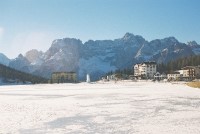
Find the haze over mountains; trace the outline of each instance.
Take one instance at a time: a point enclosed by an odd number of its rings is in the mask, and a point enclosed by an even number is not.
[[[133,64],[144,61],[149,61],[147,60],[155,61],[159,63],[163,62],[166,63],[169,61],[182,57],[200,54],[200,45],[195,42],[196,41],[188,42],[187,44],[179,42],[176,38],[170,37],[162,39],[158,39],[147,42],[143,37],[138,35],[134,35],[130,33],[126,33],[123,37],[118,39],[112,40],[90,40],[84,43],[80,39],[70,38],[57,39],[53,41],[51,46],[46,52],[42,52],[37,50],[32,50],[28,51],[25,55],[20,54],[17,58],[13,59],[9,59],[4,55],[0,53],[0,63],[6,65],[15,69],[23,71],[37,75],[49,78],[52,72],[59,71],[74,71],[78,73],[79,80],[84,80],[87,73],[90,74],[92,79],[94,80],[99,78],[106,73],[118,69],[131,68]]]

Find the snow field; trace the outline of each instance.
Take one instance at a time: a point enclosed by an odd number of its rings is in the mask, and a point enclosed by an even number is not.
[[[179,133],[184,134],[200,134],[200,89],[191,88],[183,84],[160,83],[146,82],[119,82],[115,83],[109,82],[111,83],[100,83],[90,84],[86,83],[74,84],[63,84],[41,85],[6,86],[0,86],[0,133],[4,133],[41,134],[46,133],[50,134],[67,133],[74,134],[85,133],[89,134],[98,133],[120,133],[156,134],[175,134]]]

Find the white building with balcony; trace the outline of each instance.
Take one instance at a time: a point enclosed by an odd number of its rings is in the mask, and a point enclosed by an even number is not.
[[[144,63],[134,65],[134,76],[141,79],[153,79],[155,74],[156,74],[157,71],[156,68],[157,67],[156,62],[142,62]]]

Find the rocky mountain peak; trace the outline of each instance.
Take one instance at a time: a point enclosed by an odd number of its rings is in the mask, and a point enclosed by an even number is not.
[[[189,41],[187,44],[190,46],[200,46],[196,41]]]
[[[122,40],[127,46],[127,44],[132,45],[140,45],[140,46],[144,44],[146,41],[142,36],[136,35],[130,33],[126,33],[123,37]]]
[[[25,56],[37,54],[38,54],[42,51],[38,51],[37,49],[33,49],[31,50],[27,52],[26,52]]]
[[[135,37],[134,34],[130,33],[127,32],[123,37],[124,40],[128,40],[134,38]]]
[[[191,41],[187,43],[187,46],[189,46],[197,56],[198,55],[200,54],[200,45],[195,41]]]
[[[31,63],[35,61],[43,55],[43,52],[41,51],[35,50],[37,49],[33,49],[29,51],[25,54],[26,59],[30,62],[31,62]]]
[[[26,59],[32,64],[42,64],[42,60],[44,53],[41,51],[35,50],[37,49],[33,49],[29,51],[25,54]]]
[[[21,54],[19,54],[17,58],[18,59],[23,59],[25,57]]]
[[[61,49],[67,46],[74,45],[78,45],[82,44],[81,40],[73,38],[64,38],[62,39],[58,39],[53,41],[52,44],[51,48],[57,49]]]
[[[169,42],[174,43],[178,43],[179,42],[175,37],[171,36],[172,37],[168,37],[161,40],[164,42],[168,42],[167,43]]]

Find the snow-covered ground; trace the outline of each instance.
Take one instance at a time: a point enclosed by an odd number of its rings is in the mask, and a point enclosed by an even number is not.
[[[73,84],[34,85],[12,86],[0,86],[0,133],[5,133],[42,134],[46,133],[51,134],[68,133],[73,134],[86,133],[92,134],[96,133],[103,134],[113,133],[126,134],[131,134],[135,133],[144,134],[200,134],[200,89],[190,88],[183,84],[158,83],[148,82],[118,82],[116,83],[105,83],[87,84],[88,83]]]

